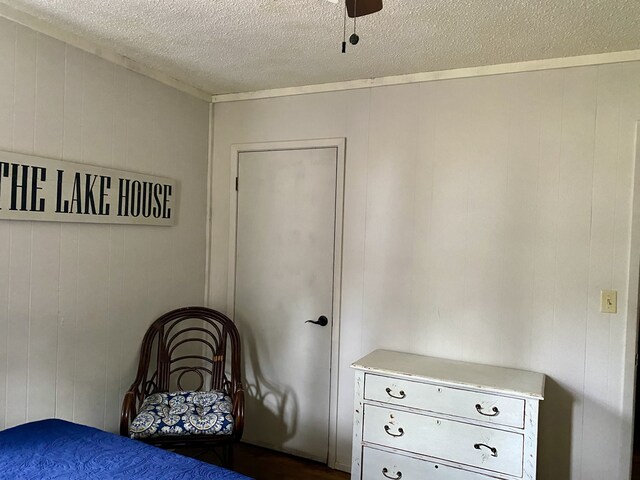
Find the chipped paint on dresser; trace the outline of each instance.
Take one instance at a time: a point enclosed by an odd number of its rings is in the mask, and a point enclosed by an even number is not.
[[[524,480],[535,480],[536,476],[537,457],[538,427],[539,401],[535,400],[527,400],[525,407],[525,428],[524,451]]]
[[[362,436],[364,420],[363,397],[364,399],[364,372],[358,371],[357,370],[355,380],[354,414],[353,427],[353,443],[352,466],[352,479],[356,478],[360,479],[362,456]],[[357,471],[358,477],[354,477]]]
[[[356,370],[354,413],[352,480],[361,480],[382,475],[387,478],[428,478],[454,480],[515,479],[536,480],[539,401],[544,398],[544,374],[380,350],[376,350],[351,366]]]

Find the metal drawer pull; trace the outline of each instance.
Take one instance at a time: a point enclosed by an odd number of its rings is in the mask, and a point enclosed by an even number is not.
[[[404,431],[402,427],[398,428],[398,434],[391,433],[390,431],[390,427],[387,425],[385,425],[384,428],[385,432],[389,435],[393,437],[399,437],[403,436],[405,432]]]
[[[391,392],[393,391],[389,388],[386,388],[386,392],[390,397],[398,399],[404,399],[406,396],[405,392],[402,390],[399,391],[400,396],[393,395]]]
[[[498,457],[497,449],[495,447],[491,447],[488,445],[481,443],[476,443],[478,444],[474,444],[474,448],[480,450],[482,446],[490,450],[493,457]]]
[[[476,404],[475,407],[478,413],[485,416],[494,417],[498,416],[500,412],[498,408],[496,406],[492,407],[491,411],[494,413],[485,413],[482,411],[483,407],[479,404]]]
[[[382,474],[387,478],[393,480],[398,480],[402,478],[402,473],[399,471],[398,471],[396,476],[394,477],[388,475],[388,470],[386,467],[382,469]]]

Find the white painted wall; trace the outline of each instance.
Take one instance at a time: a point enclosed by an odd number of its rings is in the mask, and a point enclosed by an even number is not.
[[[182,189],[177,227],[147,227],[0,221],[0,429],[29,421],[53,416],[112,430],[117,428],[122,394],[132,381],[141,339],[146,327],[159,315],[170,308],[203,302],[205,277],[206,189],[208,136],[208,107],[207,103],[9,21],[0,18],[0,149],[177,178]]]
[[[533,370],[550,375],[542,407],[539,472],[542,480],[626,478],[630,419],[622,414],[623,370],[625,353],[635,126],[640,117],[640,62],[535,72],[221,104],[215,104],[212,206],[211,306],[226,309],[229,221],[231,144],[346,136],[347,141],[339,411],[338,463],[348,466],[350,455],[353,377],[348,364],[377,347]],[[618,289],[619,314],[599,314],[599,289]]]

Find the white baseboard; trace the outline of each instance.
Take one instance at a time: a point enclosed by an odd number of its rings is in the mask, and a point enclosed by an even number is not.
[[[348,473],[352,472],[351,471],[351,465],[349,464],[344,464],[337,462],[336,462],[334,466],[330,467],[336,470],[338,470]]]

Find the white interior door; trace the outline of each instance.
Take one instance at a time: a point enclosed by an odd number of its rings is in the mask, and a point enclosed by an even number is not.
[[[244,152],[238,154],[238,189],[234,312],[242,338],[246,399],[246,417],[244,441],[326,462],[328,451],[334,262],[336,210],[337,148],[315,148],[308,149]],[[306,321],[322,322],[323,315],[328,323],[324,326]]]

